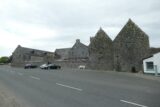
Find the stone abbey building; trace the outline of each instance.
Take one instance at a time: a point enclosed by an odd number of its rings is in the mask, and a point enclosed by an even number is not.
[[[149,42],[149,38],[147,34],[140,29],[130,18],[128,21],[122,29],[118,34],[114,40],[112,41],[106,33],[100,28],[100,29],[95,36],[91,38],[89,46],[89,60],[88,67],[92,69],[114,70],[119,71],[130,71],[134,72],[141,71],[143,70],[142,66],[142,62],[143,58],[145,58],[149,56],[155,52],[157,52],[160,50],[157,48],[150,48]]]
[[[122,29],[114,40],[113,42],[114,54],[114,69],[116,69],[118,71],[131,71],[138,70],[138,71],[142,70],[142,59],[148,56],[149,54],[149,47],[150,49],[149,43],[149,39],[148,35],[144,32],[130,19],[129,20],[125,26]]]
[[[100,28],[94,37],[91,37],[89,46],[87,46],[82,43],[81,43],[79,39],[77,39],[74,45],[70,48],[56,49],[54,53],[32,49],[26,48],[19,46],[15,50],[12,55],[12,65],[16,65],[29,61],[35,62],[37,61],[46,62],[48,61],[59,64],[59,65],[67,67],[72,67],[77,68],[79,64],[80,65],[86,65],[86,68],[91,69],[113,70],[120,71],[126,71],[130,72],[131,71],[135,72],[138,71],[142,71],[142,60],[147,57],[157,52],[160,52],[160,48],[151,48],[149,44],[149,38],[147,34],[141,29],[130,19],[128,21],[122,29],[118,34],[114,40],[110,40],[112,39]]]
[[[106,33],[100,28],[100,29],[97,33],[95,37],[91,37],[90,39],[89,50],[89,58],[88,67],[94,69],[103,69],[112,70],[113,68],[113,43],[112,41]]]

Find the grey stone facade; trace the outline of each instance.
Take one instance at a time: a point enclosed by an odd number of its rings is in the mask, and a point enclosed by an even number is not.
[[[54,63],[57,64],[62,65],[60,66],[65,67],[78,68],[79,65],[86,65],[88,61],[89,56],[88,47],[89,46],[87,46],[82,43],[81,43],[79,39],[77,39],[75,43],[71,48],[57,49],[56,48],[55,55]]]
[[[85,45],[81,43],[79,39],[77,39],[76,42],[70,50],[69,53],[69,60],[88,60],[89,56],[88,47]]]
[[[63,61],[64,60],[68,60],[66,61],[71,60],[73,61],[74,60],[85,60],[86,59],[87,60],[89,56],[88,48],[89,47],[81,43],[79,39],[77,39],[76,42],[72,47],[72,48],[57,49],[55,51],[55,60]]]
[[[99,69],[112,70],[113,68],[113,43],[112,41],[106,33],[100,28],[100,29],[95,36],[94,38],[93,36],[90,40],[89,49],[89,62],[88,64],[89,68],[94,69]]]
[[[66,67],[70,67],[74,68],[81,64],[86,65],[87,68],[92,69],[112,70],[121,71],[126,71],[130,72],[131,71],[135,72],[138,71],[142,71],[142,60],[147,57],[157,52],[160,52],[160,48],[150,48],[149,43],[149,39],[148,35],[144,32],[130,19],[129,19],[125,26],[121,30],[113,41],[110,38],[101,28],[99,30],[94,37],[91,37],[89,46],[87,46],[81,43],[79,39],[77,39],[75,44],[70,48],[57,49],[56,48],[55,53],[32,49],[19,46],[16,49],[13,53],[12,58],[12,65],[21,65],[25,63],[32,62],[49,62],[58,63],[58,64]]]
[[[54,57],[54,53],[40,50],[34,49],[23,47],[19,45],[18,46],[12,54],[12,58],[11,65],[14,66],[24,66],[24,64],[28,63],[37,64],[41,64],[45,62],[50,62],[52,61]]]
[[[156,53],[160,52],[160,48],[155,48],[151,47],[150,50],[150,55],[156,54]]]
[[[149,39],[148,35],[144,32],[130,19],[129,19],[125,26],[122,29],[113,41],[109,38],[107,34],[101,29],[97,32],[96,36],[91,38],[91,41],[89,47],[89,60],[88,67],[92,69],[114,70],[119,71],[126,71],[130,72],[130,71],[134,72],[138,71],[142,71],[142,62],[143,58],[148,57],[151,53],[152,52],[158,51],[158,49],[150,49],[149,43]]]
[[[149,54],[149,47],[150,49],[149,43],[149,39],[148,35],[144,32],[130,19],[129,20],[126,25],[125,25],[117,36],[114,40],[114,67],[116,71],[138,71],[142,70],[142,59],[148,56]]]
[[[65,48],[61,49],[56,49],[55,51],[55,55],[54,59],[57,60],[61,61],[66,60],[70,59],[69,58],[69,52],[71,48]]]

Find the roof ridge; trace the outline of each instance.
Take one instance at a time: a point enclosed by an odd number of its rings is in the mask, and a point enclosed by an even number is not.
[[[112,41],[112,40],[108,34],[101,28],[103,27],[100,27],[100,28],[96,34],[95,37],[98,37],[100,34],[105,35],[104,37],[105,37],[110,40]],[[102,34],[102,33],[103,33],[104,34]]]
[[[20,48],[30,50],[41,51],[46,52],[53,53],[55,52],[52,52],[44,50],[36,49],[32,48],[24,47],[20,45],[17,46]]]

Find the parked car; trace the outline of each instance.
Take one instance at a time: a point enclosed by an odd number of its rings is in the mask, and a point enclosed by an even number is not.
[[[53,64],[49,64],[48,67],[50,69],[61,69],[61,66]]]
[[[42,69],[60,69],[61,67],[61,66],[53,64],[43,64],[39,67]]]
[[[26,64],[24,67],[24,69],[37,68],[37,65],[30,64]]]
[[[42,69],[48,69],[48,64],[43,64],[39,67]]]

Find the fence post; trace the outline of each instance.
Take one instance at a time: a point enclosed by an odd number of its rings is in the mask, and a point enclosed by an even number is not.
[[[157,65],[155,65],[155,76],[158,76]]]

